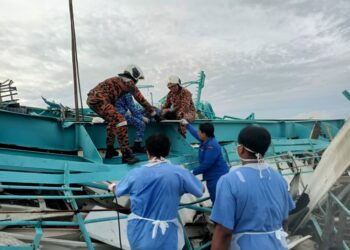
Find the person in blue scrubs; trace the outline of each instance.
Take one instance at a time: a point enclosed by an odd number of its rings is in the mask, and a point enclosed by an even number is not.
[[[128,92],[123,95],[116,101],[115,106],[117,110],[125,119],[129,125],[131,125],[135,126],[136,130],[136,132],[134,146],[132,149],[134,153],[145,153],[145,149],[141,146],[144,136],[146,125],[149,121],[149,118],[145,117],[143,114],[143,110],[139,108],[136,106],[131,93]]]
[[[214,204],[215,200],[216,192],[216,186],[218,181],[221,176],[227,173],[229,169],[228,165],[224,159],[222,152],[221,147],[215,138],[214,133],[214,126],[210,123],[206,123],[200,124],[198,132],[190,123],[183,119],[179,122],[183,125],[186,125],[187,130],[191,133],[191,135],[197,139],[200,143],[198,155],[199,159],[199,166],[192,170],[194,175],[203,174],[203,178],[206,182],[212,203]]]
[[[178,240],[183,238],[182,226],[179,224],[177,219],[179,203],[182,195],[186,193],[190,193],[197,197],[202,197],[203,186],[199,180],[188,170],[179,166],[172,164],[164,158],[168,155],[170,148],[170,142],[167,136],[161,135],[153,135],[146,140],[146,148],[149,159],[149,163],[141,167],[131,170],[127,176],[120,181],[118,185],[111,188],[115,193],[117,197],[130,194],[131,206],[132,213],[128,218],[127,233],[131,249],[136,250],[145,250],[162,249],[173,250],[182,249],[183,244],[178,245]]]
[[[253,126],[249,126],[240,131],[238,138],[237,152],[243,165],[221,177],[217,185],[217,190],[216,201],[211,214],[211,220],[216,223],[211,250],[225,250],[229,249],[254,250],[267,249],[271,250],[278,249],[287,249],[286,238],[287,222],[289,211],[293,209],[295,205],[288,191],[288,185],[280,173],[276,171],[263,162],[263,157],[269,146],[271,141],[271,137],[269,133],[265,128]]]

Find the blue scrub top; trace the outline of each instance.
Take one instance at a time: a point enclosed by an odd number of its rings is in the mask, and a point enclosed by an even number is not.
[[[211,220],[222,225],[226,228],[232,230],[234,236],[239,233],[250,232],[266,232],[278,230],[282,227],[282,221],[288,218],[289,211],[293,209],[295,205],[288,191],[288,185],[279,172],[265,165],[262,166],[255,163],[253,164],[248,164],[231,171],[227,174],[221,177],[217,185],[216,201],[213,208],[211,216]],[[238,244],[241,249],[284,249],[281,244],[276,238],[274,234],[260,234],[258,235],[244,235],[238,239]]]
[[[150,167],[145,166],[131,170],[127,176],[118,183],[116,190],[116,194],[118,197],[123,195],[130,194],[131,206],[131,211],[135,214],[139,216],[156,220],[171,220],[177,217],[178,211],[178,206],[182,195],[189,192],[197,197],[202,197],[202,184],[197,178],[186,169],[167,162],[163,162]],[[128,223],[128,237],[130,245],[133,249],[177,249],[178,238],[177,235],[177,227],[174,223],[169,223],[169,227],[164,236],[159,231],[155,239],[151,238],[153,227],[152,222],[143,220],[130,220]]]

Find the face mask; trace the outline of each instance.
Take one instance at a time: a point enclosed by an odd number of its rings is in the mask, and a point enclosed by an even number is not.
[[[249,152],[254,154],[256,158],[257,159],[248,159],[240,157],[239,153],[238,152],[236,147],[236,152],[242,163],[243,162],[255,162],[257,161],[259,169],[260,174],[260,178],[263,178],[262,173],[262,166],[261,166],[264,162],[263,156],[259,153],[257,153],[254,151],[246,147],[242,144],[238,144],[237,147],[239,146],[243,146],[245,150],[247,150]],[[270,170],[267,167],[268,171]],[[271,178],[270,176],[269,180]]]
[[[245,150],[247,150],[249,152],[254,154],[256,158],[257,159],[251,159],[241,158],[239,154],[238,153],[237,149],[236,147],[236,152],[239,157],[241,160],[242,161],[251,162],[255,162],[257,161],[258,163],[262,163],[264,162],[263,157],[260,153],[256,153],[256,152],[246,147],[242,144],[238,144],[237,147],[239,146],[243,146]]]

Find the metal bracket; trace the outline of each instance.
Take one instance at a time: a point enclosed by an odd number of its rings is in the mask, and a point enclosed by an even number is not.
[[[103,160],[99,153],[97,149],[83,125],[76,125],[77,139],[77,143],[83,150],[83,152],[84,158],[90,161],[97,163],[103,163]]]

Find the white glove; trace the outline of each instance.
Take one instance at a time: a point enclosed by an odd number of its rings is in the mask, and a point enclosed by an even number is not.
[[[93,123],[104,123],[105,120],[103,118],[99,117],[93,117],[92,122]]]
[[[187,120],[183,119],[181,119],[180,122],[181,125],[185,125],[189,124]]]
[[[142,118],[143,122],[147,124],[148,123],[150,122],[150,119],[144,116]]]
[[[108,190],[109,190],[114,193],[115,191],[116,184],[114,183],[108,185]]]

